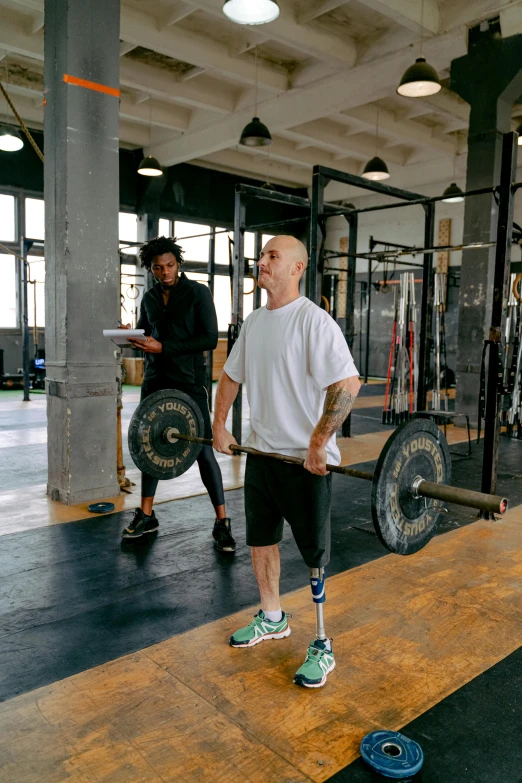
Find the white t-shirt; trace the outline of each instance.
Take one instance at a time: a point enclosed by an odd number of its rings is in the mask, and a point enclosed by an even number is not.
[[[329,385],[358,373],[342,332],[338,325],[327,313],[305,297],[300,297],[283,307],[273,310],[263,307],[254,311],[246,318],[238,338],[224,367],[226,373],[234,382],[245,383],[250,409],[252,432],[247,441],[247,445],[265,452],[275,451],[291,456],[305,457],[312,433],[322,416],[326,390]],[[328,463],[339,464],[340,457],[334,434],[326,446]]]

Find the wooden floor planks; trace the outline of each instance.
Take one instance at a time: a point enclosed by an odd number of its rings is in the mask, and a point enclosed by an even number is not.
[[[225,644],[230,633],[249,619],[250,610],[219,620],[136,653],[17,698],[0,706],[0,781],[12,783],[154,783],[158,781],[264,783],[323,781],[356,758],[361,737],[376,727],[398,729],[522,645],[522,506],[509,511],[502,522],[479,522],[433,539],[425,550],[407,558],[390,555],[327,580],[327,632],[333,636],[337,665],[324,689],[308,691],[292,685],[292,678],[314,633],[314,613],[303,565],[303,588],[284,597],[283,607],[292,614],[292,635],[284,640],[263,643],[249,650],[235,650]],[[190,584],[180,582],[179,590],[190,589]]]

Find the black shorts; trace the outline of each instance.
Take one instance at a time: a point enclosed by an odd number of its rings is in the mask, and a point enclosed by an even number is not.
[[[300,466],[260,457],[249,455],[246,464],[244,488],[245,500],[247,545],[259,547],[277,544],[282,540],[284,519],[290,524],[294,538],[306,564],[312,568],[324,567],[330,560],[331,526],[330,518],[331,502],[331,475],[319,476],[310,473]]]
[[[201,437],[212,439],[212,427],[208,403],[208,394],[205,387],[198,387],[197,390],[189,390],[180,386],[173,387],[172,382],[157,379],[152,379],[148,380],[144,380],[141,387],[141,401],[157,391],[174,388],[189,395],[196,403],[200,409],[204,423],[204,431]]]

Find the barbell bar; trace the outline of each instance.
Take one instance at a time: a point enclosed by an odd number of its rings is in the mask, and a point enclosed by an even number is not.
[[[416,497],[424,497],[439,500],[494,513],[504,514],[507,509],[508,500],[500,496],[492,495],[471,490],[427,481],[421,477],[416,477],[412,485],[412,494]],[[264,452],[237,444],[232,444],[228,447],[233,452],[278,460],[287,463],[304,466],[304,459],[271,452]],[[374,473],[359,470],[343,466],[327,464],[326,471],[369,481],[374,481]],[[171,427],[165,431],[164,437],[170,442],[180,440],[213,446],[213,440],[204,438],[181,434]]]
[[[500,514],[506,512],[508,503],[506,498],[451,486],[451,458],[448,445],[440,428],[430,419],[419,418],[410,420],[396,429],[387,440],[379,456],[374,473],[336,465],[326,465],[329,472],[372,482],[371,513],[376,532],[385,547],[398,554],[412,554],[425,546],[434,534],[445,510],[442,504],[447,502]],[[160,390],[149,396],[138,406],[130,422],[128,438],[130,454],[139,469],[159,479],[169,479],[185,473],[194,463],[204,445],[213,445],[212,439],[204,438],[204,422],[198,405],[190,396],[177,390]],[[232,444],[229,449],[233,452],[303,466],[305,459],[275,453],[265,453],[246,446]]]

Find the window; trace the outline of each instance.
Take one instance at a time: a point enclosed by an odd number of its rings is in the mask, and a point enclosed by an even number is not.
[[[133,243],[137,241],[137,214],[119,212],[119,231],[120,249],[124,246]],[[123,247],[123,252],[126,254],[137,254],[139,248],[135,246],[131,247]]]
[[[145,280],[144,270],[130,264],[121,264],[121,322],[135,327],[138,321],[141,303],[143,297]]]
[[[125,213],[119,212],[119,236],[120,240],[130,242],[137,241],[137,215],[130,213]]]
[[[174,224],[174,235],[184,251],[184,259],[187,261],[192,261],[208,263],[210,238],[209,234],[210,230],[210,226],[206,225],[176,221]],[[194,237],[191,239],[183,239],[183,237]],[[205,235],[198,238],[197,234]]]
[[[172,237],[171,230],[171,221],[166,219],[159,219],[159,236]]]
[[[227,332],[231,317],[231,287],[229,278],[221,275],[216,275],[214,279],[214,300],[217,316],[219,332]]]
[[[14,242],[16,238],[15,231],[16,224],[15,217],[15,199],[13,196],[0,194],[0,240],[7,242]]]
[[[18,326],[17,319],[17,297],[16,295],[17,285],[16,261],[13,255],[0,254],[0,328],[15,328]]]
[[[36,323],[37,327],[45,327],[45,261],[43,257],[29,256],[29,268],[28,272],[29,278],[33,283],[28,285],[28,325],[34,328],[35,314],[35,305],[36,307]]]
[[[25,200],[25,236],[31,239],[35,239],[44,240],[45,230],[45,224],[44,203],[43,199],[27,198]]]

